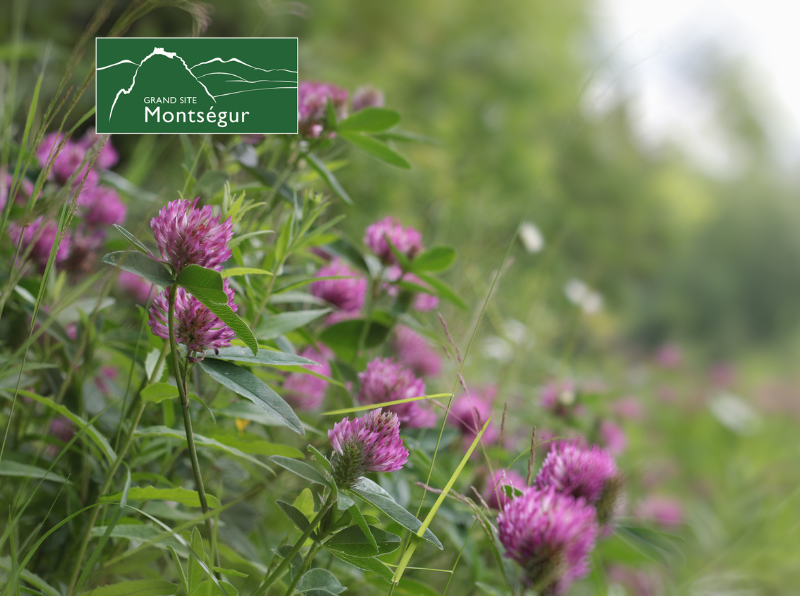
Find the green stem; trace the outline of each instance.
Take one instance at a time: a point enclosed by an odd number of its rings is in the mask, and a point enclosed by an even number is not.
[[[192,470],[203,514],[208,515],[209,510],[202,478],[193,434],[189,404],[189,400],[187,388],[187,379],[188,361],[181,372],[177,343],[175,339],[175,307],[178,285],[174,282],[169,289],[168,327],[170,348],[172,353],[174,370],[177,377],[177,385],[183,412],[184,425]],[[214,533],[212,519],[206,516],[205,523],[209,541],[212,547],[212,556],[217,562],[219,567],[219,556],[213,540]]]
[[[270,574],[268,574],[261,586],[256,591],[253,596],[262,596],[267,593],[271,585],[281,577],[295,556],[300,550],[324,516],[333,505],[333,496],[331,493],[327,498],[319,512],[310,523],[300,538],[295,544],[289,553],[283,559],[276,569]]]
[[[311,548],[306,556],[300,569],[295,576],[285,594],[285,596],[291,596],[298,582],[308,569],[316,555],[321,548],[321,544],[317,541]]]

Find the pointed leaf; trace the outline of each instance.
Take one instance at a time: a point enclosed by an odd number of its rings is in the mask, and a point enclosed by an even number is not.
[[[355,557],[366,557],[386,554],[394,551],[400,547],[401,541],[400,537],[377,528],[368,526],[369,536],[357,525],[343,529],[324,545],[331,550]]]
[[[379,486],[367,478],[362,477],[354,486],[351,491],[377,508],[409,530],[416,533],[421,528],[422,524],[415,516],[397,504],[391,496]],[[427,528],[421,537],[443,551],[443,546],[437,537]]]
[[[136,274],[158,285],[165,287],[171,285],[175,281],[171,273],[164,264],[152,258],[137,251],[125,251],[106,254],[103,258],[103,262]]]
[[[301,578],[296,587],[297,591],[308,596],[334,596],[346,590],[346,589],[331,572],[321,568],[315,568],[305,573]]]
[[[385,144],[372,137],[354,132],[343,132],[339,133],[342,138],[370,154],[380,160],[390,165],[405,169],[409,169],[412,167],[406,159]]]
[[[272,315],[262,320],[256,328],[255,333],[259,340],[266,341],[277,337],[304,326],[324,315],[332,311],[329,307],[325,309],[319,309],[299,311],[285,312]]]
[[[49,480],[53,482],[73,484],[64,477],[60,475],[42,468],[26,464],[5,460],[0,461],[0,476],[9,476],[24,477]]]
[[[443,271],[451,266],[456,257],[456,253],[452,248],[444,246],[439,246],[425,251],[418,255],[411,263],[411,267],[412,271],[427,271],[438,272]]]
[[[355,132],[366,132],[371,133],[382,132],[398,124],[401,118],[399,114],[395,111],[383,108],[366,108],[356,112],[339,124],[338,130],[342,132],[350,131]]]
[[[330,483],[314,468],[309,464],[293,459],[282,456],[273,456],[268,459],[287,470],[307,480],[327,487]]]
[[[205,304],[208,302],[223,304],[228,304],[228,297],[224,290],[224,284],[222,276],[219,272],[195,264],[191,264],[182,269],[178,274],[176,280],[178,284]]]
[[[369,557],[365,558],[354,557],[337,552],[332,551],[335,556],[341,560],[362,570],[375,573],[388,582],[392,580],[393,573],[387,565],[378,559]]]
[[[228,304],[222,304],[207,302],[201,299],[201,302],[224,323],[233,330],[239,340],[241,340],[251,351],[253,355],[257,355],[259,350],[258,342],[249,327],[232,309]]]
[[[144,244],[140,241],[131,233],[124,228],[114,223],[114,227],[121,233],[133,244],[138,248],[145,254],[150,254],[149,251]]]
[[[304,156],[309,164],[325,181],[334,193],[348,205],[353,205],[352,199],[341,185],[333,173],[329,170],[322,160],[312,153],[306,153]]]
[[[309,525],[309,521],[305,515],[298,509],[292,505],[283,501],[277,500],[276,503],[293,524],[302,532],[305,532]]]
[[[292,409],[283,399],[262,381],[246,370],[227,361],[209,358],[203,360],[198,363],[201,369],[223,385],[249,400],[268,414],[302,436],[305,432],[301,422]]]
[[[265,348],[260,348],[258,354],[254,356],[250,350],[237,346],[233,346],[226,348],[220,348],[216,354],[213,350],[206,351],[206,358],[213,358],[223,360],[244,362],[268,365],[277,365],[282,366],[299,365],[303,366],[320,364],[312,360],[293,354]]]

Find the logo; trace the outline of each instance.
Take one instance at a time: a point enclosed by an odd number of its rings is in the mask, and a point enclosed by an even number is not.
[[[205,134],[236,133],[240,134],[297,133],[298,119],[298,38],[96,38],[96,129],[98,133],[198,133]]]

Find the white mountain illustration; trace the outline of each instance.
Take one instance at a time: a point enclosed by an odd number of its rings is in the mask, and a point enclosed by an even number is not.
[[[129,60],[121,60],[113,64],[96,68],[100,71],[123,65],[127,68],[136,67],[129,87],[120,88],[113,100],[109,116],[109,120],[121,95],[130,95],[136,84],[137,75],[144,64],[155,55],[179,60],[185,69],[203,88],[208,97],[215,103],[218,97],[247,92],[275,89],[297,88],[297,71],[282,68],[266,69],[253,66],[237,58],[225,59],[218,57],[199,63],[190,68],[182,57],[175,52],[168,52],[163,48],[155,47],[152,52],[139,63]]]

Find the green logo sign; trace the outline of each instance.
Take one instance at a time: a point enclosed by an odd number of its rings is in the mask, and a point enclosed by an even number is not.
[[[245,134],[268,133],[297,133],[298,117],[298,53],[297,38],[96,38],[96,129],[98,133],[234,133]]]

